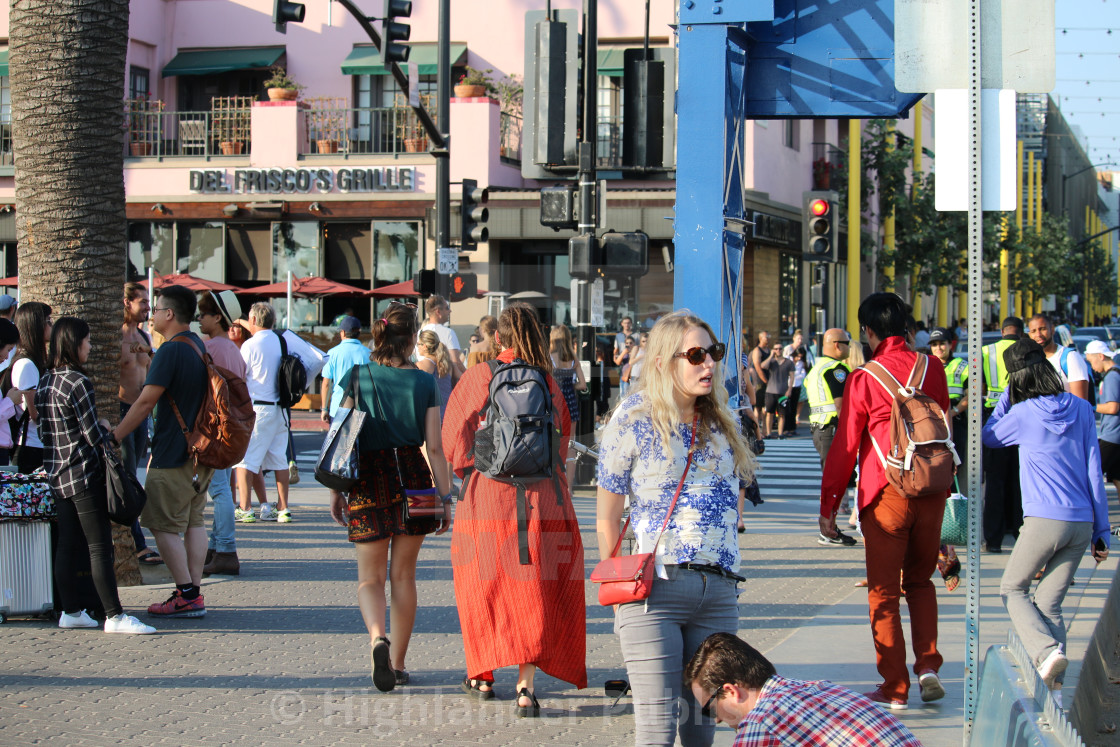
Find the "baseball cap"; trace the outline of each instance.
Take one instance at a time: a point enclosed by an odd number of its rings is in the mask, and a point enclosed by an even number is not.
[[[1112,352],[1106,343],[1100,340],[1092,340],[1086,345],[1085,352],[1086,355],[1095,354],[1102,354],[1110,357],[1112,356]]]
[[[345,316],[339,325],[340,330],[349,334],[359,331],[361,328],[361,323],[359,319],[353,316]]]
[[[1022,338],[1008,347],[1004,354],[1004,360],[1008,373],[1013,373],[1035,365],[1048,364],[1043,348],[1029,338]]]
[[[953,339],[953,334],[947,329],[942,327],[938,327],[929,332],[929,342],[951,342]]]
[[[12,296],[4,294],[5,295],[0,295],[0,312],[6,312],[16,305],[16,299]]]
[[[220,312],[228,324],[232,326],[235,320],[241,316],[241,309],[240,304],[235,294],[232,290],[224,290],[219,292],[210,291],[211,295],[217,306]]]

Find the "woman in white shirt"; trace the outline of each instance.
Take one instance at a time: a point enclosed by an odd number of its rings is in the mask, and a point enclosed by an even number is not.
[[[679,730],[682,746],[711,744],[715,723],[680,685],[683,668],[705,637],[716,632],[737,632],[739,617],[737,604],[740,557],[737,533],[739,478],[751,482],[756,462],[728,405],[721,364],[726,349],[707,324],[684,309],[661,318],[651,330],[638,390],[620,402],[603,434],[598,469],[597,527],[601,557],[607,558],[618,543],[624,500],[630,497],[630,515],[639,553],[654,552],[656,573],[648,599],[616,607],[616,626],[634,698],[637,745],[673,745]],[[689,700],[683,719],[678,712],[678,697]],[[679,489],[679,499],[671,512],[674,495]],[[660,529],[669,515],[663,537]]]
[[[43,444],[39,437],[38,428],[39,415],[34,399],[41,375],[46,371],[47,343],[52,329],[51,308],[45,303],[30,301],[19,306],[13,319],[20,336],[20,341],[12,367],[12,384],[24,393],[25,420],[16,421],[19,428],[14,427],[12,433],[17,471],[22,474],[27,474],[42,466],[44,461]]]

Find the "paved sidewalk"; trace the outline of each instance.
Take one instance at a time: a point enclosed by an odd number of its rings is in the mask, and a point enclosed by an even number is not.
[[[108,636],[98,631],[64,631],[42,621],[17,620],[0,627],[0,645],[5,653],[0,675],[0,744],[50,741],[78,745],[139,744],[362,744],[621,745],[633,743],[633,714],[628,699],[613,713],[601,690],[604,680],[625,676],[610,615],[595,603],[596,588],[587,586],[587,660],[590,688],[581,692],[544,675],[536,683],[545,718],[518,720],[513,712],[514,669],[498,671],[497,700],[481,705],[459,692],[464,659],[449,564],[450,535],[428,538],[418,563],[420,607],[407,661],[413,684],[390,694],[378,694],[370,685],[367,635],[356,606],[355,559],[342,529],[329,520],[326,491],[307,478],[292,491],[294,523],[238,525],[238,544],[244,570],[239,578],[212,577],[203,585],[209,612],[205,619],[155,620],[161,635],[147,637]],[[816,500],[784,496],[745,510],[749,533],[741,535],[746,581],[740,601],[740,635],[767,654],[785,676],[832,680],[863,692],[877,684],[864,590],[853,586],[863,575],[863,548],[822,547],[816,543]],[[960,744],[964,642],[964,588],[949,596],[939,584],[948,699],[940,706],[919,708],[916,694],[903,718],[928,745]],[[1089,560],[1067,602],[1067,612],[1080,602],[1071,635],[1071,660],[1080,654],[1101,606],[1117,561],[1109,560],[1088,582]],[[982,649],[1005,638],[1008,622],[998,597],[998,578],[1008,555],[983,557]],[[589,572],[596,560],[593,491],[581,488],[576,497]],[[121,589],[125,609],[145,620],[144,607],[167,597],[170,586]],[[720,726],[715,744],[730,745],[732,732]],[[1073,665],[1066,686],[1072,689],[1076,669]]]

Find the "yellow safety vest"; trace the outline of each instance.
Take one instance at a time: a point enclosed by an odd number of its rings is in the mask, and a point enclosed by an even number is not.
[[[824,374],[838,366],[843,366],[845,375],[851,371],[845,362],[821,355],[804,380],[803,384],[810,407],[810,420],[811,425],[826,426],[839,416],[834,397],[824,380]]]
[[[960,358],[953,357],[945,365],[945,370],[951,404],[955,404],[966,395],[965,388],[968,376],[968,365],[966,361]]]
[[[985,383],[987,390],[984,406],[988,408],[994,408],[1002,394],[1008,386],[1008,375],[1003,357],[1004,353],[1016,341],[1003,339],[982,348],[982,357]]]

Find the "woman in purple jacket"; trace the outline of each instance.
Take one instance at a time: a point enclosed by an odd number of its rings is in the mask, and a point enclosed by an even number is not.
[[[1068,663],[1064,650],[1066,639],[1061,604],[1087,546],[1092,543],[1092,556],[1099,563],[1108,556],[1109,532],[1108,510],[1093,411],[1088,402],[1068,393],[1040,345],[1026,338],[1009,347],[1004,355],[1009,385],[983,429],[983,444],[991,448],[1018,445],[1024,522],[1001,581],[1001,594],[1014,627],[1049,688],[1058,692]],[[1032,602],[1029,585],[1042,568],[1042,575]]]

